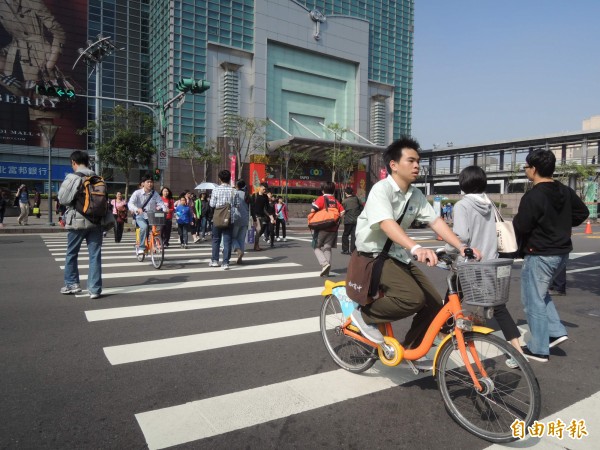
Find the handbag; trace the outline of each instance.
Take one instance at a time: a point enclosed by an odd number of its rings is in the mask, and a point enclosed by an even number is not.
[[[371,254],[360,252],[356,250],[352,253],[347,271],[346,280],[346,293],[349,298],[363,306],[373,302],[378,298],[380,281],[384,263],[387,258],[389,250],[393,242],[388,238],[382,250],[379,254]],[[407,210],[410,200],[407,202],[401,215],[397,222],[400,225]]]
[[[329,229],[339,224],[340,217],[340,212],[337,207],[337,203],[329,204],[329,199],[325,196],[325,208],[317,211],[312,211],[308,216],[308,228],[316,231]]]
[[[41,214],[40,213],[40,208],[38,207],[34,207],[32,210],[32,214],[35,215]]]
[[[231,204],[233,201],[233,194],[230,202],[216,208],[215,209],[213,215],[213,225],[219,229],[223,229],[228,228],[231,224]]]
[[[494,203],[492,201],[496,224],[497,247],[500,258],[514,258],[518,250],[517,241],[512,221],[505,221]]]

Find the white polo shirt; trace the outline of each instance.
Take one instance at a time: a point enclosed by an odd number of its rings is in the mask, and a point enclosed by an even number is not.
[[[410,186],[407,193],[403,193],[392,177],[388,175],[386,179],[381,180],[374,185],[369,194],[364,208],[357,221],[356,232],[356,247],[358,251],[369,253],[380,253],[389,237],[380,229],[380,223],[384,220],[389,219],[397,221],[401,215],[407,201],[410,200],[408,208],[400,226],[406,231],[415,219],[427,223],[433,222],[437,217],[433,208],[428,202],[424,194],[417,188]],[[388,255],[399,261],[408,264],[412,259],[410,253],[398,244],[393,242]]]

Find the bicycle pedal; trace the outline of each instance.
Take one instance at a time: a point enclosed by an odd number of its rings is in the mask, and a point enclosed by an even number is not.
[[[419,369],[416,368],[412,361],[408,360],[405,360],[405,361],[410,368],[414,374],[414,375],[418,375],[419,373]]]
[[[360,330],[355,326],[351,324],[347,326],[347,329],[358,334],[360,333]]]

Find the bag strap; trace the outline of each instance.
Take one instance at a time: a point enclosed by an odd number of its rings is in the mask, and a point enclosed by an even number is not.
[[[141,208],[143,212],[145,208],[152,198],[153,198],[156,191],[153,190],[152,194],[151,194],[141,207]]]
[[[500,213],[500,212],[493,201],[491,201],[494,212],[495,218],[495,222],[500,223],[500,222],[504,222],[504,220]]]
[[[386,258],[393,242],[390,238],[388,238],[381,252],[380,251],[380,255],[382,255]],[[404,217],[410,202],[410,198],[405,205],[404,209],[400,217],[396,222],[400,225]]]

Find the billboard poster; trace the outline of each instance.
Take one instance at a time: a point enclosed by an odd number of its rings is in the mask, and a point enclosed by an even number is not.
[[[250,163],[251,190],[251,194],[255,193],[258,189],[258,187],[261,183],[266,181],[266,171],[265,164],[261,163]]]
[[[56,95],[42,95],[36,88],[41,82],[46,87],[65,90],[71,89],[78,93],[84,93],[87,80],[85,64],[81,63],[74,70],[70,69],[78,56],[78,47],[86,47],[87,29],[87,1],[64,2],[64,0],[14,0],[0,2],[0,145],[12,145],[47,146],[39,127],[43,124],[52,124],[60,126],[53,143],[53,147],[86,149],[86,137],[76,134],[76,130],[84,127],[86,123],[86,101],[82,98],[60,98]]]

